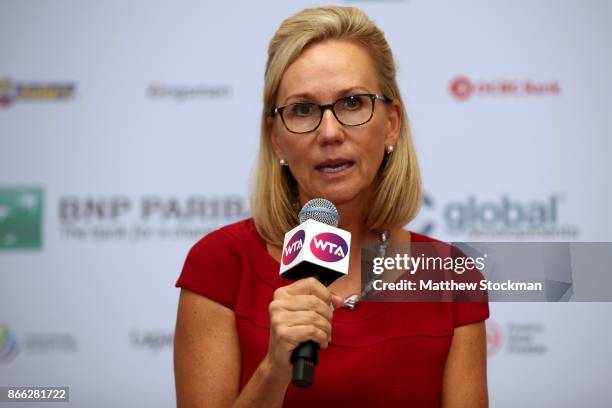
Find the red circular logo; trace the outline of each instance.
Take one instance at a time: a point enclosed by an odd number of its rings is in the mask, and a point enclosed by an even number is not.
[[[471,81],[467,77],[463,76],[459,76],[451,81],[450,86],[450,91],[453,96],[457,99],[461,101],[467,100],[471,95],[474,92],[475,88]]]

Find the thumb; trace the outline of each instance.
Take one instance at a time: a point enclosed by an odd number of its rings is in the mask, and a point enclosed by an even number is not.
[[[338,309],[344,306],[344,298],[341,296],[337,294],[332,292],[332,306],[334,310],[337,309]]]

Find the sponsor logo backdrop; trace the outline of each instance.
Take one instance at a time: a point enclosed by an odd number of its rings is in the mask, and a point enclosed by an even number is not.
[[[35,5],[13,0],[0,4],[0,144],[0,385],[69,385],[75,406],[173,406],[172,339],[178,292],[173,286],[189,248],[199,237],[214,228],[248,216],[248,183],[257,148],[263,72],[268,41],[284,17],[319,2],[206,2],[194,1],[99,4],[58,1]],[[409,0],[342,2],[364,8],[386,32],[399,66],[399,81],[411,120],[427,193],[422,211],[410,228],[448,241],[611,241],[609,176],[612,172],[609,109],[612,101],[611,4],[607,2],[478,2]],[[492,317],[488,324],[490,394],[492,406],[605,406],[612,398],[607,379],[612,375],[606,339],[610,339],[610,304],[510,304],[491,304]]]

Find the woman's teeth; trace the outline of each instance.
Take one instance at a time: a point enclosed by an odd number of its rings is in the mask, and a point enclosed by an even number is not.
[[[330,166],[324,166],[319,169],[323,172],[330,173],[334,173],[339,172],[349,167],[351,163],[343,163],[338,165]]]

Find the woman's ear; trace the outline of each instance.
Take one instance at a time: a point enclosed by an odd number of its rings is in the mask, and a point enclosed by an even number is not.
[[[402,112],[401,104],[397,99],[393,99],[389,104],[388,115],[388,122],[387,120],[388,128],[387,135],[385,139],[385,146],[396,146],[398,142],[401,130]]]

